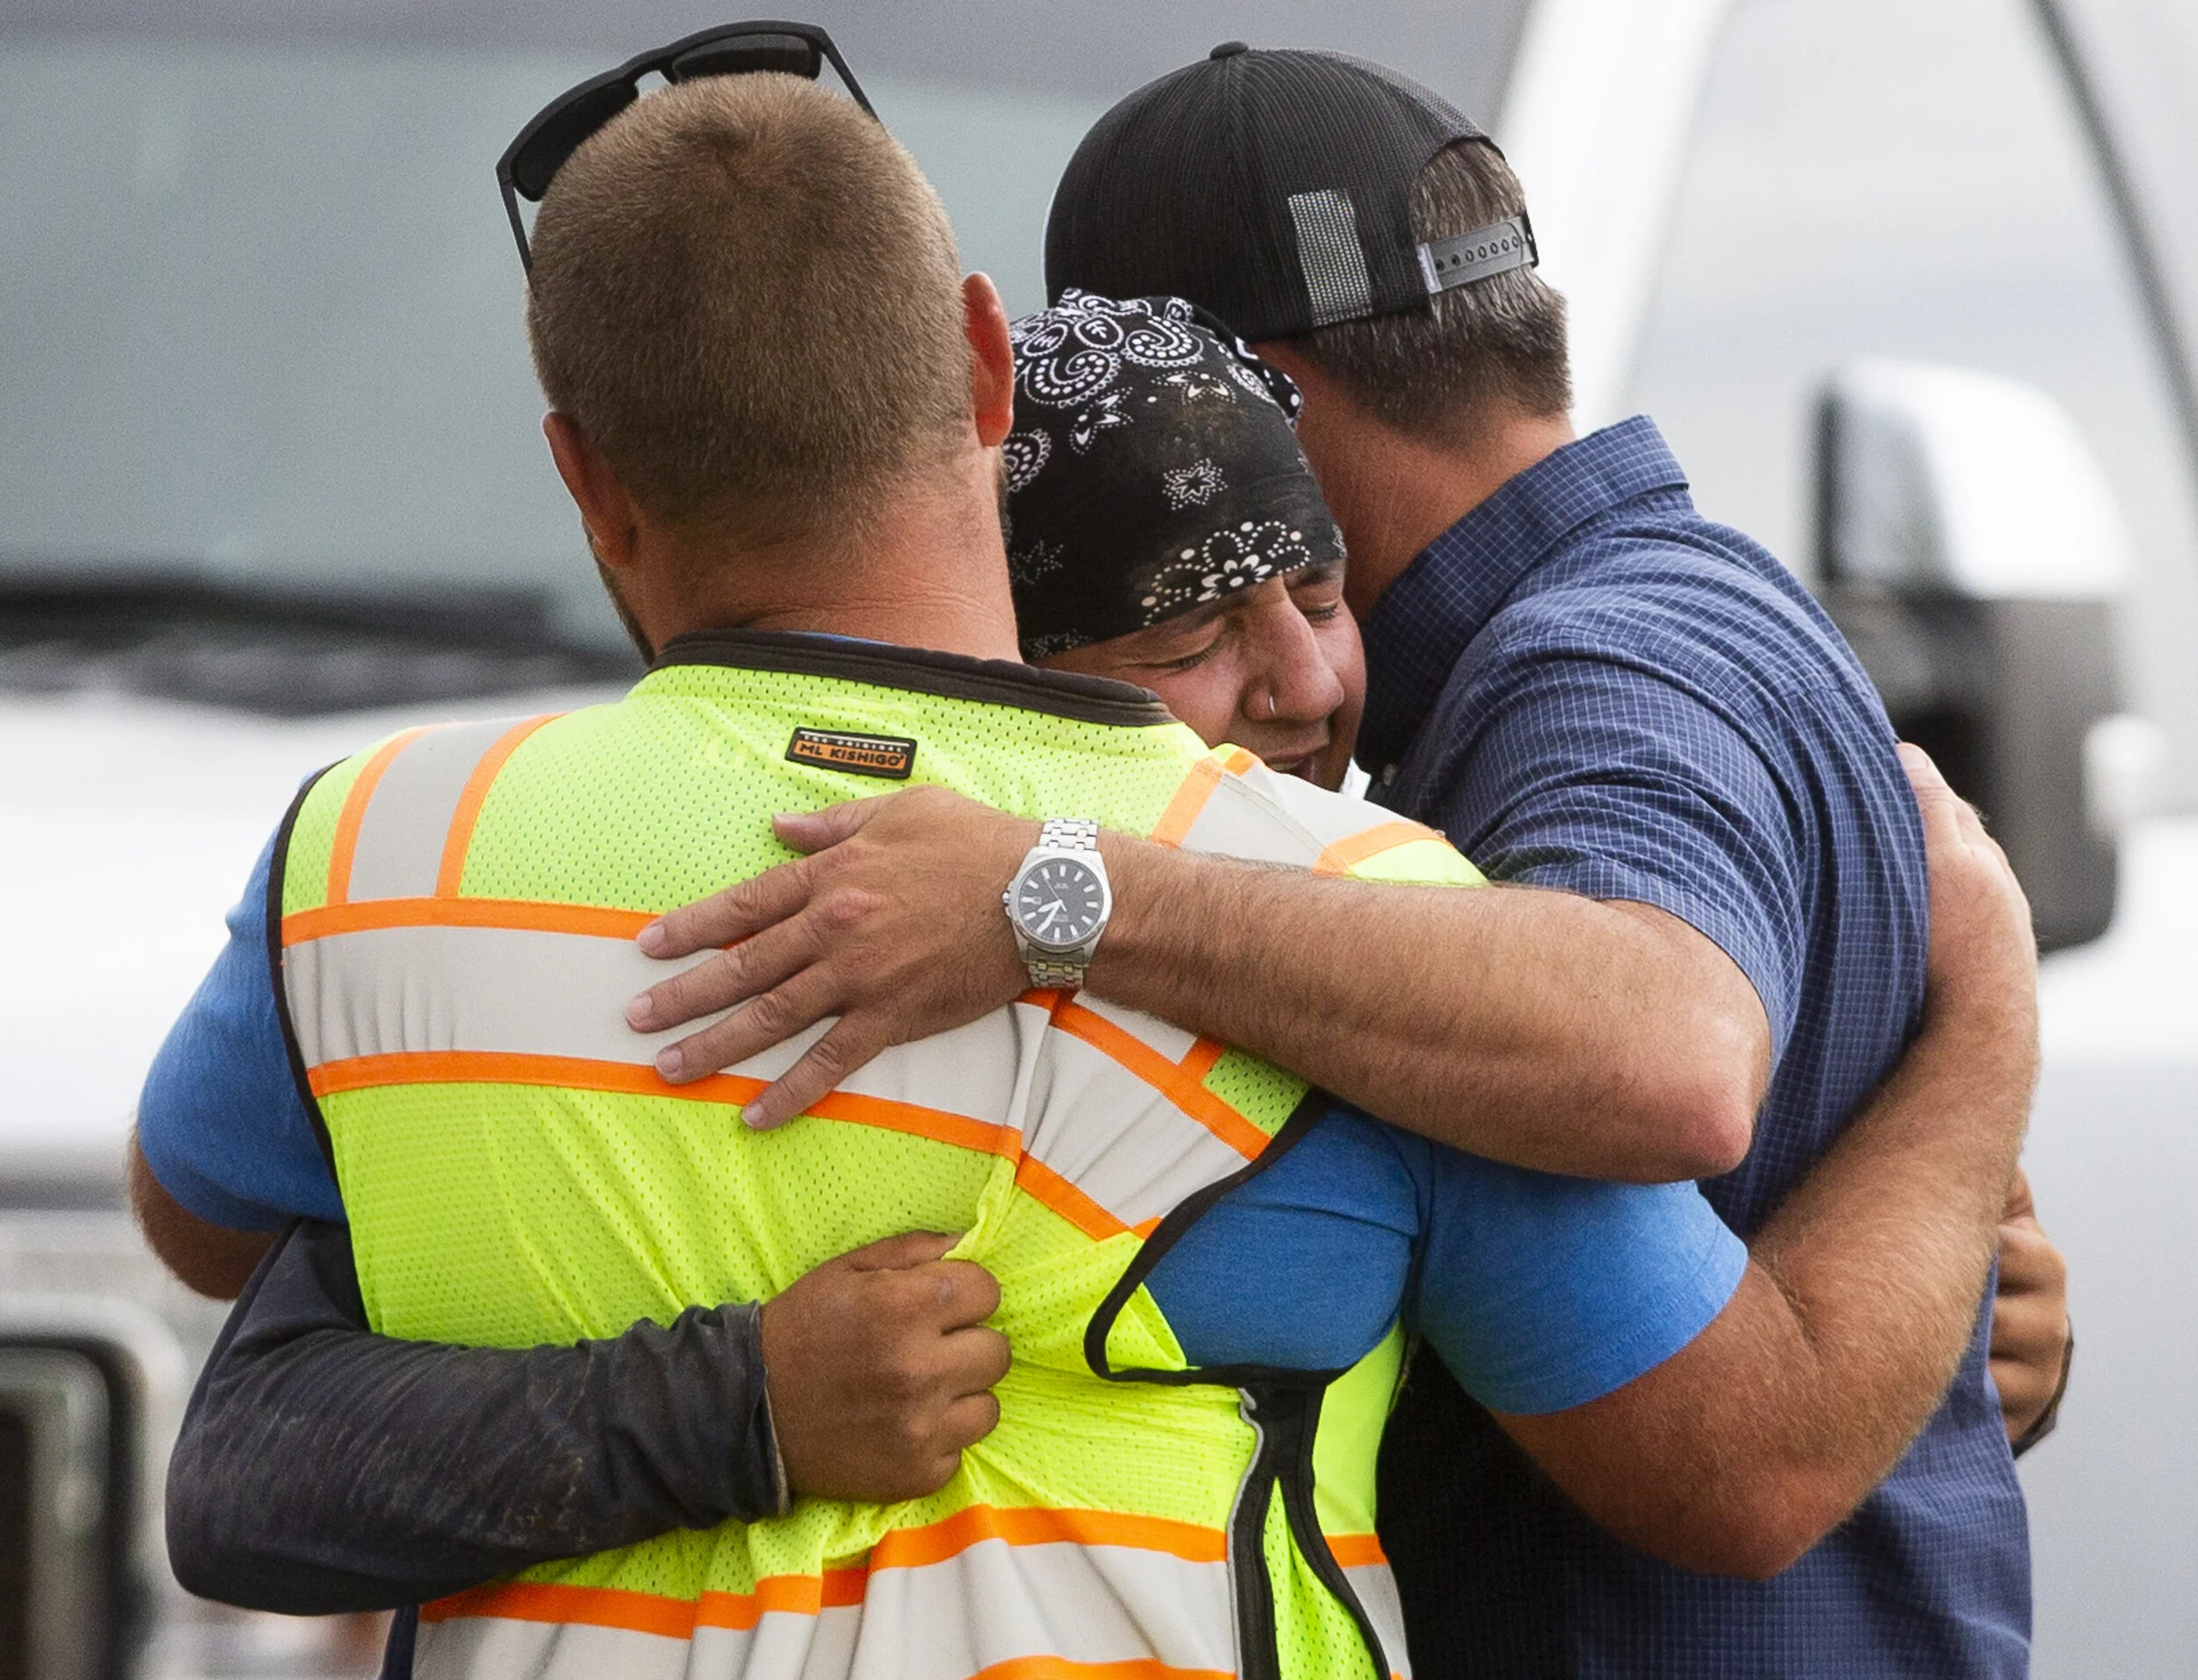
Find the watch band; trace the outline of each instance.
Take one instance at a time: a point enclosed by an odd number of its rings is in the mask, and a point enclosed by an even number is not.
[[[1037,844],[1042,847],[1089,851],[1096,849],[1099,825],[1094,819],[1048,818],[1042,824]]]
[[[1069,956],[1044,953],[1025,944],[1023,950],[1026,968],[1034,990],[1076,990],[1083,986],[1086,963]],[[1054,818],[1043,821],[1037,843],[1040,848],[1095,852],[1100,825],[1093,819]]]
[[[1025,965],[1033,990],[1077,990],[1082,987],[1085,971],[1084,964],[1069,963],[1062,959],[1033,956],[1026,961]]]

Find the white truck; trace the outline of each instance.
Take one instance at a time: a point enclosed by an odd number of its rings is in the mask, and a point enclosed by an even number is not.
[[[2046,943],[2046,1071],[2028,1158],[2043,1218],[2071,1256],[2080,1350],[2062,1433],[2024,1463],[2038,1570],[2036,1670],[2050,1679],[2184,1674],[2198,1641],[2198,1457],[2188,1443],[2198,1139],[2198,9],[2181,0],[1315,0],[933,4],[819,0],[814,8],[945,195],[965,248],[1020,309],[1040,302],[1039,234],[1053,178],[1086,125],[1120,92],[1226,40],[1338,47],[1405,68],[1491,127],[1525,180],[1546,273],[1569,297],[1581,427],[1645,409],[1663,424],[1705,508],[1766,540],[1833,607],[1896,715],[1989,811],[2031,891]],[[138,1081],[222,938],[220,919],[302,775],[399,722],[570,704],[631,673],[538,439],[513,257],[489,166],[528,114],[582,74],[722,17],[683,0],[411,3],[402,0],[0,0],[0,1678],[370,1672],[373,1626],[252,1617],[187,1601],[164,1568],[157,1493],[178,1407],[222,1313],[163,1277],[122,1210],[120,1159]]]

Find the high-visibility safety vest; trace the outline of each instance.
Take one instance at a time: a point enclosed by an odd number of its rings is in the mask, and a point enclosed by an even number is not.
[[[420,1676],[752,1676],[756,1680],[1241,1676],[1316,1680],[1406,1672],[1397,1598],[1373,1533],[1375,1451],[1400,1370],[1398,1332],[1348,1371],[1192,1371],[1140,1278],[1203,1208],[1286,1145],[1323,1104],[1302,1082],[1252,1057],[1095,999],[1034,993],[967,1027],[884,1053],[804,1116],[767,1135],[746,1131],[733,1111],[813,1042],[813,1033],[697,1085],[666,1086],[651,1064],[665,1038],[630,1031],[623,1002],[664,974],[633,942],[650,917],[786,859],[768,819],[922,779],[1027,815],[1074,815],[1190,848],[1384,879],[1465,884],[1478,878],[1432,832],[1205,746],[1137,689],[1015,667],[815,636],[731,634],[685,639],[622,702],[557,716],[406,731],[324,774],[299,798],[277,851],[279,996],[346,1202],[368,1318],[394,1336],[512,1348],[608,1335],[697,1304],[769,1298],[827,1258],[906,1230],[966,1231],[958,1250],[997,1276],[1014,1366],[997,1389],[1001,1421],[940,1493],[887,1508],[804,1498],[784,1517],[688,1531],[527,1573],[426,1607],[415,1664]]]

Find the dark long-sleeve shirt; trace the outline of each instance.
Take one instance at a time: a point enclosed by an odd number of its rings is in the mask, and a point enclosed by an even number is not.
[[[240,1299],[194,1393],[170,1469],[170,1552],[183,1583],[207,1596],[294,1614],[391,1607],[441,1596],[537,1563],[778,1509],[783,1491],[768,1422],[754,1307],[690,1308],[667,1328],[644,1321],[616,1338],[518,1351],[403,1342],[370,1332],[346,1227],[304,1220],[287,1231]],[[1546,1412],[1586,1403],[1662,1362],[1718,1315],[1745,1269],[1745,1250],[1692,1185],[1624,1186],[1537,1174],[1443,1149],[1339,1105],[1272,1167],[1232,1189],[1163,1259],[1146,1282],[1193,1364],[1343,1368],[1365,1354],[1402,1313],[1475,1396],[1508,1412]]]
[[[383,1608],[431,1599],[534,1562],[608,1550],[682,1526],[701,1528],[777,1513],[787,1498],[768,1419],[755,1306],[689,1307],[669,1327],[643,1321],[617,1337],[516,1351],[395,1341],[368,1334],[346,1229],[303,1220],[283,1233],[247,1287],[201,1375],[170,1465],[167,1511],[171,1559],[186,1589],[232,1603],[299,1615]]]

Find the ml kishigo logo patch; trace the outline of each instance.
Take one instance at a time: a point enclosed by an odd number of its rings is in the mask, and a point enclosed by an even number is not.
[[[797,727],[785,754],[789,760],[848,773],[904,781],[911,775],[918,744],[914,739]]]

